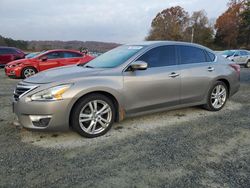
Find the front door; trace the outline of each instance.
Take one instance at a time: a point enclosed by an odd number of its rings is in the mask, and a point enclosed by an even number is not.
[[[56,67],[61,66],[60,63],[63,59],[63,52],[59,52],[60,51],[56,52],[50,52],[46,54],[45,54],[39,58],[39,67],[40,71],[46,70],[51,68],[55,68]]]
[[[175,46],[161,46],[150,50],[136,60],[147,62],[148,64],[148,70],[126,71],[123,73],[124,79],[124,90],[125,108],[128,114],[140,113],[140,112],[163,108],[178,105],[180,97],[180,79],[179,72],[176,60],[176,53]]]

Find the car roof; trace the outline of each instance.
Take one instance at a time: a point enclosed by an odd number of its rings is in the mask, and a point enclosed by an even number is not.
[[[20,50],[18,48],[14,47],[2,46],[0,46],[0,49],[11,49]]]
[[[77,53],[82,54],[80,51],[74,50],[60,49],[52,49],[54,50],[49,50],[45,51],[46,53],[49,52],[59,52],[57,51],[64,52],[73,52]]]
[[[196,47],[205,49],[211,52],[213,52],[212,50],[204,46],[194,43],[185,42],[175,41],[143,41],[145,42],[134,43],[130,43],[125,45],[130,45],[134,46],[132,45],[139,46],[150,46],[165,45],[183,45]]]

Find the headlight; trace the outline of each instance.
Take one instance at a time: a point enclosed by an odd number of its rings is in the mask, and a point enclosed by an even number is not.
[[[13,68],[21,65],[23,63],[16,63],[18,64],[9,65],[10,68]]]
[[[44,90],[32,95],[31,98],[32,101],[54,101],[63,99],[63,97],[62,95],[70,88],[72,84],[67,84],[65,85],[61,85],[57,86]]]

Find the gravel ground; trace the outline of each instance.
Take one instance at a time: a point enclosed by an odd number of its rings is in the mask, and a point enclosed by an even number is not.
[[[0,187],[119,187],[229,187],[250,187],[250,69],[242,69],[241,78],[242,82],[240,91],[229,101],[224,109],[217,113],[209,112],[198,107],[188,108],[128,119],[120,123],[115,124],[113,128],[107,135],[94,139],[85,139],[72,132],[57,132],[49,133],[33,132],[18,128],[13,125],[14,117],[11,111],[11,96],[15,85],[19,80],[8,79],[1,68],[0,73],[0,182]]]

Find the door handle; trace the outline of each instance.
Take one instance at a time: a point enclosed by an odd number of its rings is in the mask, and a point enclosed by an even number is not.
[[[174,78],[179,76],[180,74],[173,72],[168,76]]]
[[[208,71],[211,72],[215,70],[215,68],[213,67],[208,67]]]

